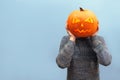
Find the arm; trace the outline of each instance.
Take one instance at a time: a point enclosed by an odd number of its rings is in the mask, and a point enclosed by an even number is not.
[[[71,63],[72,56],[74,52],[74,41],[71,41],[69,37],[70,36],[64,36],[61,41],[60,48],[59,49],[59,53],[56,59],[56,61],[59,67],[62,68],[69,67],[70,65],[70,61]]]
[[[109,53],[108,48],[107,48],[104,40],[103,37],[99,36],[94,36],[91,38],[93,50],[96,52],[98,60],[99,63],[105,66],[107,66],[111,63],[112,57]]]

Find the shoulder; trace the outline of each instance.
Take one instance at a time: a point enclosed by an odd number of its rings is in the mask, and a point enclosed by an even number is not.
[[[95,36],[98,40],[103,41],[104,41],[104,38],[101,36],[97,35]]]
[[[96,35],[91,37],[93,40],[97,40],[104,41],[104,38],[102,36]]]
[[[105,41],[103,37],[98,35],[94,35],[96,36],[92,36],[91,39],[93,42],[99,42],[105,44]]]

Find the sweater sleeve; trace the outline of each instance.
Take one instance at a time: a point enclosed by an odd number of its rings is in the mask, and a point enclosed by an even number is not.
[[[107,66],[111,63],[112,57],[108,50],[108,48],[107,48],[104,40],[103,37],[99,36],[96,36],[92,37],[92,44],[93,42],[92,47],[93,45],[93,50],[96,52],[98,60],[99,63],[105,66]]]
[[[70,61],[71,63],[72,56],[74,52],[74,45],[75,43],[71,41],[70,41],[68,36],[64,36],[62,39],[60,44],[59,53],[56,59],[56,61],[57,65],[61,68],[65,68],[70,66]]]

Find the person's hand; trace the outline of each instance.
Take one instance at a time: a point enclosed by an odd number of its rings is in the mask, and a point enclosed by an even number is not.
[[[68,29],[67,32],[70,37],[69,39],[72,41],[75,41],[76,39],[76,38]]]

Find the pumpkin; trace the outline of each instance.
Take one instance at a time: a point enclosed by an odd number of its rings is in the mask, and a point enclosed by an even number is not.
[[[68,16],[66,29],[70,31],[75,37],[87,37],[91,36],[97,32],[98,30],[98,21],[95,15],[92,11],[88,10],[84,10],[83,8],[80,8],[80,10],[76,10],[69,14],[71,15]]]

